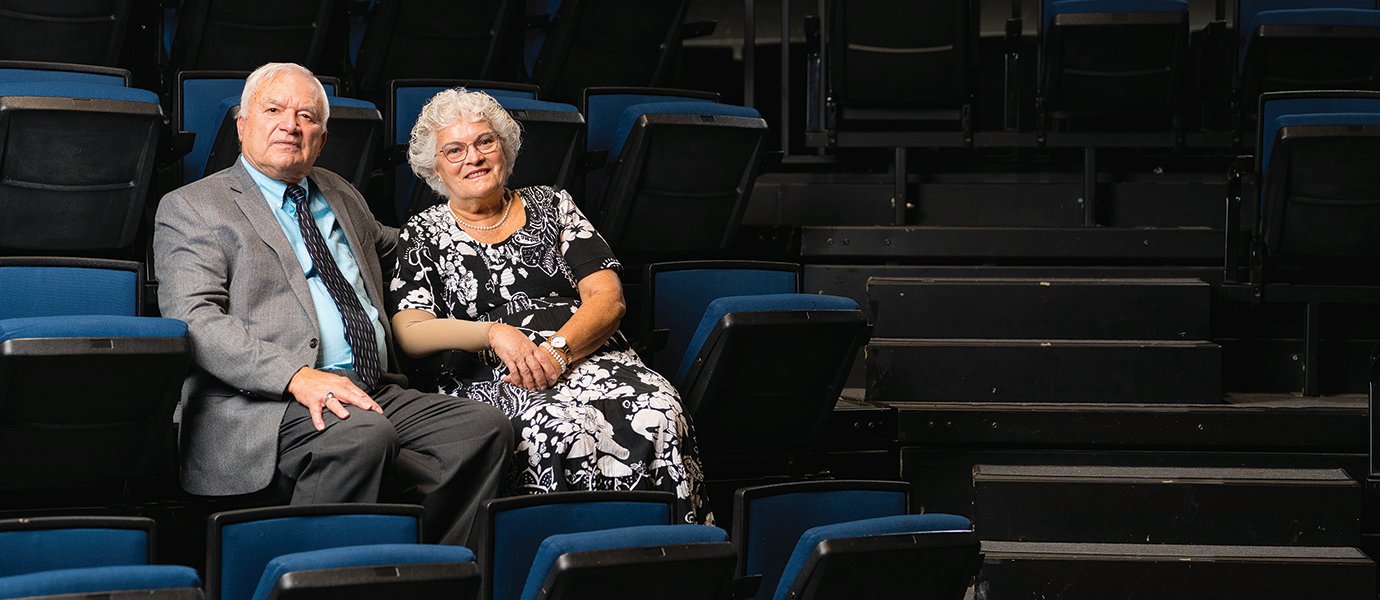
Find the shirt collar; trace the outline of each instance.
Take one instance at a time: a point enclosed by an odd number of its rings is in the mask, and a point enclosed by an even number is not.
[[[288,184],[269,177],[258,170],[253,166],[241,155],[240,160],[253,180],[257,184],[267,197],[277,199],[285,209],[291,206],[291,202],[285,196]],[[310,199],[311,190],[309,177],[305,177],[295,183],[306,188]]]

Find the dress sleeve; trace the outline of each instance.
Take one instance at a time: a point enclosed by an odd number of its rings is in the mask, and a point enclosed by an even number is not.
[[[395,312],[410,309],[422,310],[439,317],[444,313],[437,305],[436,297],[444,289],[442,279],[437,269],[436,250],[430,238],[424,215],[416,215],[407,225],[398,238],[397,262],[389,288],[390,302]]]
[[[600,270],[611,269],[621,271],[622,265],[615,256],[607,243],[576,205],[568,191],[560,190],[556,197],[556,209],[559,220],[559,236],[560,250],[576,281]]]

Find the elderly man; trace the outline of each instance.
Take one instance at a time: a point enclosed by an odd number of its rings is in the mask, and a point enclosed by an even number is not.
[[[424,500],[428,541],[465,544],[480,502],[497,493],[514,436],[505,414],[485,403],[400,388],[405,379],[394,373],[390,323],[382,307],[384,267],[392,268],[397,231],[377,223],[360,195],[338,175],[313,166],[326,140],[329,108],[323,86],[306,68],[278,62],[260,67],[247,80],[236,125],[243,154],[234,166],[169,193],[157,212],[154,246],[162,314],[188,322],[197,367],[184,386],[180,436],[183,488],[201,496],[241,494],[264,489],[276,478],[292,485],[292,504],[377,501],[382,476],[394,462],[406,461]]]

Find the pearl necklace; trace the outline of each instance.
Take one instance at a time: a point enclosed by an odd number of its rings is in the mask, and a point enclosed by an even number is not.
[[[497,229],[503,225],[508,217],[513,204],[511,198],[505,193],[504,200],[505,208],[499,221],[492,225],[488,226],[480,226],[469,223],[462,219],[457,211],[452,206],[451,211],[458,224],[467,228],[479,231],[491,231]]]

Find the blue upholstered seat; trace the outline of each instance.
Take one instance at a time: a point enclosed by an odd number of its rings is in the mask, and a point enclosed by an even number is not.
[[[900,482],[848,481],[809,481],[743,488],[735,492],[733,540],[739,551],[739,576],[762,575],[762,580],[756,598],[771,598],[777,589],[783,573],[801,536],[814,527],[872,518],[904,515],[908,513],[908,484]]]
[[[355,504],[326,504],[307,506],[282,506],[217,513],[211,517],[206,578],[208,599],[247,600],[254,597],[266,570],[275,558],[289,554],[349,546],[381,544],[414,544],[420,541],[419,521],[421,509],[415,506]]]
[[[612,135],[612,143],[609,149],[611,157],[621,155],[622,149],[638,119],[644,115],[663,114],[670,115],[723,116],[751,118],[761,118],[760,113],[754,108],[724,104],[702,100],[682,100],[678,101],[662,101],[634,104],[629,106],[622,111]]]
[[[23,598],[64,594],[181,588],[199,588],[201,583],[195,568],[179,565],[131,565],[66,569],[47,571],[4,577],[0,577],[0,598]]]
[[[477,526],[485,530],[477,549],[480,563],[485,570],[484,585],[489,591],[486,597],[496,600],[513,600],[519,597],[542,542],[553,535],[641,525],[669,525],[672,521],[673,495],[662,492],[560,492],[548,494],[490,500],[482,509]]]
[[[722,318],[731,313],[747,313],[777,311],[859,311],[857,303],[849,297],[815,294],[790,293],[777,294],[739,295],[716,298],[707,305],[693,334],[687,344],[684,355],[672,381],[678,384],[684,382],[705,343]]]
[[[290,572],[372,566],[389,566],[446,563],[473,563],[476,557],[472,551],[465,547],[410,543],[398,544],[377,544],[336,547],[278,555],[267,563],[252,596],[253,600],[268,600],[274,587],[284,575]],[[380,595],[387,590],[379,590]]]
[[[677,525],[651,525],[615,528],[584,532],[551,535],[541,542],[534,557],[520,596],[521,600],[535,600],[540,592],[543,582],[562,555],[569,553],[672,545],[722,543],[728,540],[727,533],[719,527],[681,524]],[[686,581],[687,586],[693,582]]]
[[[10,598],[109,591],[184,588],[199,588],[200,581],[195,570],[184,566],[151,565],[155,524],[151,519],[140,517],[114,517],[79,516],[75,517],[40,517],[0,521],[0,598]]]
[[[651,312],[651,329],[666,331],[665,345],[656,351],[652,366],[669,378],[677,373],[709,304],[719,297],[758,294],[786,294],[799,292],[799,266],[788,263],[750,262],[711,262],[696,263],[660,263],[648,273],[649,290],[648,308]],[[643,337],[649,337],[652,331],[646,331]]]
[[[973,528],[968,518],[948,514],[918,514],[914,515],[895,515],[820,525],[809,529],[801,534],[783,568],[773,595],[773,600],[787,600],[791,584],[800,573],[810,555],[821,542],[834,539],[879,536],[893,534],[947,531],[969,531]]]

